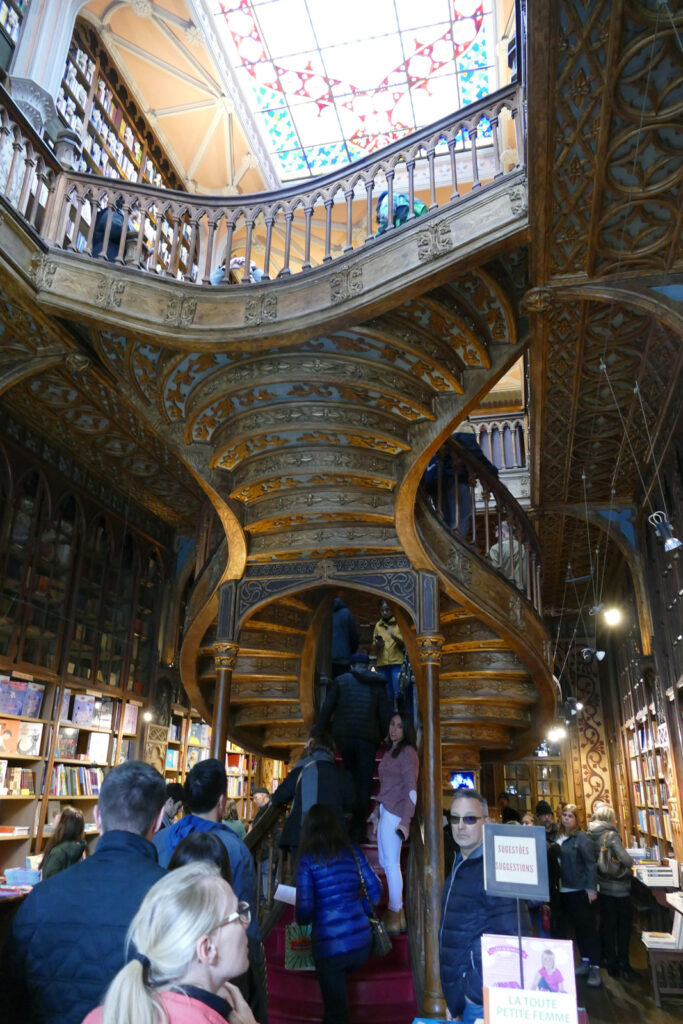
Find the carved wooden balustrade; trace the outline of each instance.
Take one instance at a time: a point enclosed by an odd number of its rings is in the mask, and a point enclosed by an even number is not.
[[[443,525],[450,530],[459,543],[465,543],[489,560],[496,571],[514,584],[533,605],[537,612],[541,613],[541,550],[539,540],[527,515],[507,488],[474,453],[468,451],[454,439],[449,439],[441,448],[430,465],[421,485],[423,494]],[[475,504],[477,494],[481,499]]]
[[[225,197],[191,196],[185,193],[64,171],[6,93],[0,89],[0,189],[7,200],[56,248],[92,255],[96,212],[108,208],[99,260],[106,260],[116,205],[124,216],[111,242],[119,241],[114,261],[196,284],[208,284],[212,269],[234,256],[243,256],[248,267],[258,245],[264,280],[304,272],[375,242],[374,218],[376,202],[382,191],[388,191],[388,209],[393,209],[394,192],[409,196],[409,221],[414,219],[413,200],[421,197],[430,211],[459,202],[467,192],[479,190],[518,168],[524,161],[521,90],[512,84],[356,163],[310,182],[250,196]],[[390,223],[385,234],[401,230]]]

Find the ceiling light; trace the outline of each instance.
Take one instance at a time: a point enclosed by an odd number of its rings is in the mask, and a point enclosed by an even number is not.
[[[654,527],[658,537],[664,541],[664,548],[667,552],[675,550],[681,547],[682,542],[674,535],[672,526],[665,513],[660,511],[656,511],[649,516],[648,520]]]
[[[616,607],[612,607],[604,610],[603,615],[606,624],[611,626],[616,625],[622,620],[622,614],[620,609]]]
[[[566,730],[563,726],[557,725],[549,729],[547,736],[548,741],[555,744],[566,737]]]
[[[584,706],[582,702],[581,701],[577,701],[575,706],[577,711],[582,711]]]
[[[152,721],[153,716],[151,712],[148,711],[143,714],[143,718],[145,722],[149,722]]]
[[[597,660],[601,662],[605,657],[606,652],[601,650],[597,650],[595,653]]]

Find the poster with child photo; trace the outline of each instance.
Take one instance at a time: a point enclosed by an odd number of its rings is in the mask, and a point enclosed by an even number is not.
[[[577,1024],[577,1003],[573,947],[572,941],[522,937],[522,967],[520,972],[519,940],[514,936],[484,934],[481,939],[486,1021],[511,1018],[518,1021],[540,1022],[546,1020],[561,1020],[570,1024]]]

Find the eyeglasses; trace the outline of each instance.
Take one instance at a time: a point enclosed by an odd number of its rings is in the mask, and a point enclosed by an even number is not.
[[[251,921],[251,912],[249,903],[245,901],[240,901],[236,912],[231,913],[228,917],[215,926],[214,931],[237,920],[239,920],[243,925],[248,926]]]
[[[450,817],[450,821],[452,825],[456,825],[462,821],[465,825],[474,825],[477,821],[482,820],[483,816],[467,815],[462,816],[451,814]]]

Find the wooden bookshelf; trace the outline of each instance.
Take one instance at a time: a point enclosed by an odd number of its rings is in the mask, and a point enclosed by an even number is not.
[[[106,772],[114,765],[135,755],[143,704],[125,697],[110,697],[95,689],[68,686],[54,680],[40,680],[25,673],[0,672],[0,707],[28,708],[29,714],[0,710],[0,830],[3,845],[0,851],[0,868],[24,866],[27,856],[40,854],[44,839],[51,833],[54,818],[64,805],[74,803],[81,807],[86,823],[86,839],[95,839],[97,834],[93,813]]]
[[[649,708],[644,712],[640,712],[637,718],[630,719],[625,726],[625,740],[630,780],[633,811],[632,823],[639,845],[657,849],[660,857],[673,857],[673,838],[668,806],[669,789],[667,780],[671,769],[669,762],[670,754],[666,726],[659,725],[653,710]]]

